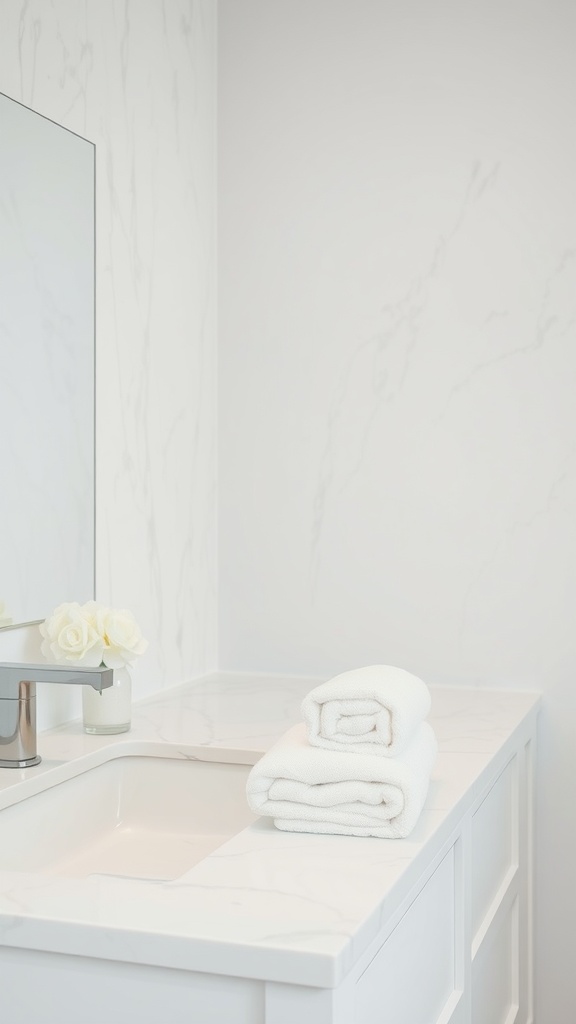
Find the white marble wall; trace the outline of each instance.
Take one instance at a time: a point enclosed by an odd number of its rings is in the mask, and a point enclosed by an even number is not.
[[[220,141],[220,633],[221,667],[327,674],[375,661],[396,663],[436,681],[544,689],[541,744],[538,911],[538,1020],[568,1020],[576,1003],[576,980],[571,963],[576,817],[568,800],[576,767],[576,530],[576,203],[576,141],[574,131],[576,7],[561,0],[410,0],[406,2],[308,0],[220,0]]]
[[[215,426],[216,404],[215,270],[215,112],[216,3],[206,0],[86,0],[85,4],[64,0],[15,0],[0,9],[0,90],[96,143],[97,469],[97,541],[96,586],[98,599],[133,611],[151,645],[134,670],[135,693],[143,695],[208,670],[216,665],[216,507]],[[44,688],[38,698],[40,726],[69,718],[80,697],[62,687],[50,694]],[[39,656],[36,628],[0,632],[0,661]]]

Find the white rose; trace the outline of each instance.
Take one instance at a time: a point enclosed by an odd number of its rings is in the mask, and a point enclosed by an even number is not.
[[[40,632],[43,637],[49,640],[54,640],[58,635],[63,626],[70,620],[70,615],[75,611],[80,611],[80,605],[76,602],[72,603],[61,603],[54,611],[39,627]]]
[[[87,602],[83,605],[78,607],[81,611],[83,616],[92,626],[96,632],[99,632],[98,627],[98,614],[107,609],[102,605],[93,600]],[[103,639],[102,634],[101,637]]]
[[[43,654],[48,660],[59,663],[66,662],[75,662],[88,667],[98,667],[102,662],[103,640],[86,614],[77,602],[60,605],[48,619],[40,625],[40,633],[44,638],[41,648]]]
[[[130,664],[134,657],[143,653],[149,644],[143,638],[139,628],[131,612],[123,609],[116,610],[105,608],[98,608],[95,613],[95,628],[104,641],[104,646],[102,658],[105,665],[110,668],[119,668]]]

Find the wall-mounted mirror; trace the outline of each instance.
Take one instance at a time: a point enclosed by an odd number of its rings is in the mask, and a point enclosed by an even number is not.
[[[0,628],[44,619],[61,601],[84,601],[94,596],[94,265],[94,184],[95,150],[93,144],[0,93]]]

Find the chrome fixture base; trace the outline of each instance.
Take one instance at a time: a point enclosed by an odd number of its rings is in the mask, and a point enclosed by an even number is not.
[[[35,766],[41,763],[41,757],[36,754],[36,757],[19,760],[14,760],[0,759],[0,768],[21,768],[21,769]]]

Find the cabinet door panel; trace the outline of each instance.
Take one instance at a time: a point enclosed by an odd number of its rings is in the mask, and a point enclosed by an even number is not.
[[[444,858],[358,981],[356,993],[355,1024],[433,1024],[440,1019],[455,990],[455,852],[453,846]]]
[[[518,900],[515,898],[504,906],[487,933],[474,958],[472,966],[472,1024],[505,1024],[516,1019],[516,1013],[519,1003],[518,926]]]
[[[513,865],[518,862],[517,799],[517,761],[515,757],[498,778],[472,818],[472,854],[471,887],[472,915],[472,936],[477,934],[491,908],[493,900]]]

